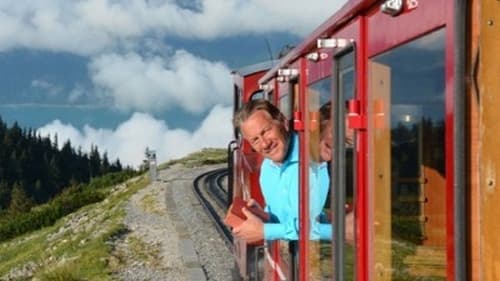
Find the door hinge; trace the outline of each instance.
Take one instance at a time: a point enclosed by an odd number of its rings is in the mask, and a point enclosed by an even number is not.
[[[367,128],[366,116],[363,114],[361,114],[360,105],[360,101],[356,99],[352,99],[347,101],[347,118],[348,128],[353,129],[363,130]]]
[[[304,123],[303,119],[302,112],[298,111],[295,111],[293,114],[293,129],[296,131],[304,131]]]

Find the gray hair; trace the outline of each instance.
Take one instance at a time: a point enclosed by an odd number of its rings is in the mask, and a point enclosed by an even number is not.
[[[259,110],[263,110],[269,113],[272,119],[282,122],[286,120],[286,119],[279,109],[269,101],[262,99],[258,99],[256,100],[252,100],[244,105],[236,112],[233,120],[233,124],[235,128],[239,129],[242,123],[243,123],[254,113]]]

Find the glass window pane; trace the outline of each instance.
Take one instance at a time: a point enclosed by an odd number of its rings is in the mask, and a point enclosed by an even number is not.
[[[344,132],[340,137],[343,141],[338,145],[343,158],[341,162],[343,165],[342,169],[344,178],[341,181],[343,186],[339,188],[344,190],[346,210],[344,220],[346,230],[346,243],[344,243],[344,280],[355,280],[355,261],[354,218],[353,206],[356,201],[354,189],[355,169],[355,156],[354,152],[355,140],[354,131],[348,128],[347,120],[348,114],[347,110],[344,111],[347,101],[355,99],[355,90],[354,51],[343,56],[337,61],[338,73],[337,82],[338,80],[338,89],[337,94],[339,101],[337,106],[337,110],[340,114],[338,119],[335,123],[334,132]]]
[[[377,280],[445,280],[446,268],[446,207],[445,139],[445,75],[444,28],[391,50],[370,60],[368,68],[369,74],[369,102],[368,106],[369,122],[369,185],[371,202],[372,248],[372,276],[377,276]]]
[[[345,123],[346,117],[345,105],[347,100],[354,98],[354,53],[350,52],[340,57],[336,58],[334,64],[336,69],[334,78],[328,77],[309,85],[308,92],[309,111],[308,115],[310,124],[308,132],[308,138],[310,142],[310,157],[311,161],[309,172],[310,187],[309,191],[310,199],[310,214],[311,228],[309,248],[310,252],[309,260],[311,272],[310,280],[332,280],[336,274],[332,257],[333,249],[332,239],[335,234],[334,230],[332,196],[332,189],[341,190],[342,202],[348,202],[351,207],[354,200],[354,171],[355,163],[353,154],[354,138],[353,134],[347,127]],[[344,204],[341,203],[342,217],[345,227],[350,229],[348,239],[350,243],[343,242],[343,262],[342,266],[343,280],[354,280],[355,267],[354,226],[354,215],[350,207],[348,212],[344,212]],[[340,149],[342,153],[342,169],[342,181],[333,181],[330,174],[334,154],[333,149]],[[349,140],[335,148],[334,137],[341,131],[340,135],[343,140],[348,138]],[[332,186],[333,182],[341,182],[341,186]],[[337,86],[332,92],[332,80]]]
[[[322,158],[320,149],[321,125],[324,120],[321,119],[320,108],[330,100],[331,94],[331,78],[329,77],[308,86],[307,96],[309,104],[308,116],[309,124],[308,137],[310,146],[309,153],[310,160],[309,171],[309,181],[310,231],[309,251],[310,255],[308,258],[310,273],[309,280],[326,280],[330,279],[332,275],[331,264],[331,222],[328,216],[330,207],[327,201],[329,193],[329,167],[325,159]]]
[[[292,108],[291,107],[290,95],[287,92],[285,95],[281,95],[279,99],[279,106],[280,110],[284,115],[286,119],[291,119]]]
[[[263,99],[265,98],[265,94],[264,91],[260,90],[261,91],[254,92],[251,97],[250,99],[253,100]]]

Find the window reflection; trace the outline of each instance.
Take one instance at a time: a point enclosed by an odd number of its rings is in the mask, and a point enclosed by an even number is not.
[[[329,170],[326,161],[330,159],[324,159],[321,154],[321,142],[324,131],[324,124],[330,120],[323,120],[320,108],[330,101],[331,93],[331,79],[328,77],[309,85],[307,98],[309,103],[309,127],[308,134],[310,146],[309,152],[310,154],[309,174],[310,186],[309,190],[310,218],[311,231],[309,245],[309,255],[308,259],[310,271],[309,280],[327,280],[331,278],[331,231],[330,206],[327,200],[329,196]]]
[[[251,98],[249,99],[254,100],[263,99],[265,98],[265,94],[264,91],[260,90],[261,91],[258,91],[252,94]]]
[[[346,106],[349,101],[355,99],[355,79],[354,56],[355,53],[352,51],[341,56],[338,56],[335,61],[337,86],[334,96],[335,105],[333,109],[334,115],[333,122],[334,120],[333,134],[336,134],[334,148],[338,152],[333,154],[338,158],[333,158],[333,172],[334,178],[332,184],[332,189],[336,191],[332,197],[332,207],[337,211],[342,213],[339,223],[343,223],[344,227],[344,239],[338,247],[334,247],[338,256],[335,261],[334,266],[340,272],[336,275],[344,280],[355,280],[355,263],[354,224],[354,212],[352,211],[355,201],[354,183],[355,165],[355,159],[353,151],[355,144],[355,138],[354,131],[348,128],[347,120],[348,114]]]
[[[291,119],[292,115],[292,109],[291,105],[290,96],[287,92],[286,94],[280,96],[279,101],[279,106],[280,110],[284,115],[287,120]]]
[[[328,77],[309,85],[308,92],[310,124],[309,136],[310,144],[310,159],[312,159],[310,166],[310,206],[322,206],[322,211],[311,208],[310,213],[319,215],[311,219],[312,229],[310,245],[310,255],[309,259],[311,271],[310,280],[330,280],[334,278],[335,270],[332,256],[333,248],[332,238],[334,234],[333,207],[331,200],[333,188],[344,190],[338,195],[343,197],[342,202],[346,201],[346,193],[348,198],[347,202],[352,204],[354,200],[353,186],[354,160],[352,150],[354,143],[354,138],[352,130],[347,130],[345,105],[346,101],[354,97],[354,52],[349,52],[335,60],[334,64],[337,69],[334,73],[335,77]],[[340,265],[344,273],[343,280],[354,280],[354,249],[353,245],[354,235],[354,215],[351,211],[344,217],[344,204],[342,203],[342,218],[344,226],[349,230],[344,239],[348,238],[350,244],[345,243],[343,264]],[[350,139],[335,148],[342,150],[342,178],[341,185],[334,187],[330,172],[333,160],[334,138],[339,132],[342,139]],[[314,190],[322,188],[313,180],[325,167],[328,172],[329,182],[329,188],[318,195]],[[333,81],[337,87],[332,86]],[[331,94],[335,93],[335,97]]]
[[[444,280],[446,271],[446,230],[445,226],[446,206],[446,176],[444,168],[445,134],[445,103],[444,30],[440,30],[389,51],[372,59],[369,65],[369,98],[369,128],[372,132],[369,145],[371,170],[370,177],[373,210],[372,212],[374,245],[373,250],[373,270],[377,276],[385,276],[386,280]]]

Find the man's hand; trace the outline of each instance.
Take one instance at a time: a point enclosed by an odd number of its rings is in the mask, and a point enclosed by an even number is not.
[[[255,215],[250,211],[246,208],[243,208],[242,211],[247,218],[246,220],[237,227],[233,228],[232,233],[239,238],[244,240],[250,244],[258,242],[264,239],[264,225],[261,219]]]
[[[264,209],[260,206],[260,205],[255,199],[251,198],[247,201],[247,207],[252,208]]]
[[[263,222],[267,222],[269,219],[269,214],[265,212],[261,205],[255,200],[252,198],[248,200],[247,205],[248,210],[250,210],[253,214],[257,214]]]

